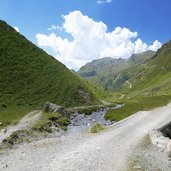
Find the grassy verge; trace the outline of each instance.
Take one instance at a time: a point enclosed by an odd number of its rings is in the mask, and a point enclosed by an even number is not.
[[[21,119],[23,117],[29,112],[32,110],[30,108],[26,108],[22,107],[23,108],[11,108],[1,109],[0,112],[0,128],[4,128],[9,125],[14,125],[18,123]]]
[[[53,129],[58,128],[62,128],[60,129],[66,130],[66,128],[69,123],[69,116],[63,116],[62,114],[58,113],[53,113],[55,114],[49,113],[45,113],[45,111],[42,115],[40,120],[34,125],[32,129],[35,130],[44,131],[48,131],[46,132],[52,133],[53,131]]]
[[[104,129],[101,124],[97,123],[98,124],[93,125],[90,130],[91,133],[97,133],[103,130]]]
[[[73,113],[78,112],[80,114],[90,115],[93,111],[94,112],[98,111],[107,107],[113,107],[117,105],[118,104],[120,103],[115,103],[113,99],[113,102],[107,105],[98,105],[84,106],[77,107],[73,108],[69,108],[67,109],[68,113]]]
[[[131,156],[129,156],[129,159],[127,171],[131,171],[138,170],[133,168],[136,166],[140,166],[142,171],[145,171],[149,169],[146,168],[146,164],[147,164],[144,160],[144,151],[146,151],[148,147],[151,143],[149,136],[150,135],[146,135],[143,140],[144,141],[140,142],[132,152]]]
[[[111,109],[107,111],[105,115],[105,119],[109,120],[113,120],[118,121],[123,119],[139,111],[150,110],[156,107],[164,106],[164,105],[168,104],[171,100],[171,95],[168,95],[164,96],[157,96],[141,97],[127,100],[122,103],[126,103],[124,104],[126,105],[121,108],[114,110]]]

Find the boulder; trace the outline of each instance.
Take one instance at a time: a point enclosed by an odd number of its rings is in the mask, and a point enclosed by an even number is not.
[[[166,148],[167,145],[170,140],[168,137],[164,137],[162,133],[158,130],[153,130],[152,132],[151,130],[150,137],[152,144],[161,148]]]
[[[96,120],[94,119],[91,120],[94,122],[96,122]]]
[[[54,113],[58,113],[56,112],[63,113],[64,111],[64,107],[54,104],[55,103],[46,102],[44,106],[44,110],[45,112]]]

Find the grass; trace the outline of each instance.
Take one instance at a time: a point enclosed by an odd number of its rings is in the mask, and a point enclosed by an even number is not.
[[[88,115],[92,114],[91,113],[101,109],[102,107],[103,106],[98,107],[100,106],[91,106],[93,107],[88,107],[80,108],[76,111],[78,111],[78,113]]]
[[[110,120],[119,121],[139,111],[151,110],[152,109],[156,107],[164,106],[164,105],[168,104],[171,100],[171,95],[168,95],[164,96],[157,96],[141,97],[128,100],[124,102],[126,104],[123,107],[118,109],[114,110],[111,109],[106,112],[105,117],[106,120]]]
[[[9,108],[1,110],[0,113],[0,128],[4,128],[9,125],[14,125],[18,123],[21,119],[23,117],[29,112],[32,110],[29,108],[20,108],[12,107],[14,108]]]
[[[103,130],[104,129],[100,123],[96,123],[98,124],[93,125],[90,130],[91,133],[97,133]]]

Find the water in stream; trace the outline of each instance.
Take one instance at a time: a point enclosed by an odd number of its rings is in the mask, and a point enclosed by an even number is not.
[[[101,111],[92,112],[92,114],[91,115],[87,115],[75,113],[71,118],[71,122],[68,126],[67,129],[67,133],[70,135],[76,135],[86,131],[92,126],[98,123],[99,123],[104,126],[107,126],[115,123],[115,121],[105,120],[104,118],[105,114],[108,109],[106,108],[104,109],[99,110]],[[122,107],[125,104],[119,104],[112,108],[110,108],[114,110]]]

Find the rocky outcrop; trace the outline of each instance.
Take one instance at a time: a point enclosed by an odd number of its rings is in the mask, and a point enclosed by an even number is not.
[[[77,89],[77,94],[80,98],[81,101],[86,103],[90,103],[90,102],[92,99],[90,93],[89,93],[81,87],[79,86]]]
[[[44,111],[47,112],[51,113],[55,113],[59,112],[60,113],[64,113],[64,107],[62,106],[57,105],[53,103],[47,102],[46,102],[44,106]]]
[[[157,146],[161,148],[163,148],[163,150],[167,152],[168,160],[171,161],[171,139],[170,141],[171,135],[171,122],[169,122],[158,130],[153,130],[150,134],[150,138],[152,143]]]
[[[163,136],[162,132],[161,132],[158,130],[154,130],[150,133],[150,137],[152,144],[164,149],[166,148],[168,143],[170,139],[167,137]]]

